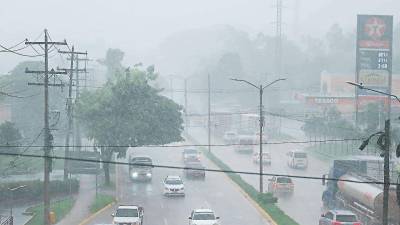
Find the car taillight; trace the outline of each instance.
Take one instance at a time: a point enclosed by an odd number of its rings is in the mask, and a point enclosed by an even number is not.
[[[357,222],[352,225],[362,225],[361,222]]]
[[[342,223],[338,221],[332,221],[332,225],[341,225]]]

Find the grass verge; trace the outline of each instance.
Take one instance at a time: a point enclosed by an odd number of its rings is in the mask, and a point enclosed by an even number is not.
[[[50,204],[50,211],[56,212],[55,213],[56,217],[56,222],[60,221],[65,215],[69,213],[72,208],[74,203],[74,199],[70,198],[66,198],[66,199],[55,201]],[[43,206],[41,203],[40,205],[34,206],[28,209],[27,210],[27,211],[32,212],[34,216],[26,224],[27,225],[42,225],[44,224],[43,217]]]
[[[114,197],[110,195],[102,194],[98,194],[94,201],[90,206],[90,212],[93,213],[94,213],[100,210],[106,206],[114,201]]]
[[[228,177],[231,179],[259,205],[265,212],[267,212],[278,225],[300,225],[281,210],[275,203],[277,199],[270,194],[271,193],[266,193],[260,194],[254,187],[243,180],[240,175],[232,173],[227,173]],[[220,168],[220,169],[225,170],[232,170],[229,166],[224,163],[217,157],[214,154],[207,151],[203,151],[204,155]]]

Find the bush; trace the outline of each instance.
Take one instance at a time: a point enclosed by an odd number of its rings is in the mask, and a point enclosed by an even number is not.
[[[43,199],[43,181],[37,180],[31,181],[23,181],[4,183],[0,183],[0,202],[6,201],[10,198],[11,192],[7,189],[11,188],[25,185],[26,187],[19,189],[15,190],[13,194],[14,194],[13,198],[15,203],[22,202],[30,202],[39,201]],[[77,193],[79,189],[79,181],[76,179],[70,179],[65,181],[57,180],[51,181],[49,187],[49,191],[50,197],[62,196],[71,193]]]

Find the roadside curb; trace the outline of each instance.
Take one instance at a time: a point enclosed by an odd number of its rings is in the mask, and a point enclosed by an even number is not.
[[[101,213],[108,209],[115,204],[115,201],[114,201],[110,203],[101,209],[96,212],[92,214],[81,222],[80,221],[79,225],[86,225],[88,223],[95,217]]]
[[[271,225],[278,225],[268,213],[256,202],[236,183],[225,173],[223,173],[227,180],[233,184],[233,185],[256,209]],[[187,139],[193,142],[196,142],[193,137],[187,134],[186,135]],[[220,167],[207,157],[208,161],[215,166],[215,167],[220,168]]]

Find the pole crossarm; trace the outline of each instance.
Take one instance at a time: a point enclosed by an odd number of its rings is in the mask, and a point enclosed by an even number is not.
[[[61,68],[57,67],[57,70],[62,71],[77,71],[76,69],[65,68]],[[87,69],[79,69],[78,68],[78,72],[88,72]]]
[[[31,86],[44,86],[45,84],[44,83],[32,82],[28,82],[28,85]],[[59,84],[53,84],[49,83],[48,85],[47,83],[47,86],[52,86],[61,87],[65,87],[66,85],[61,83]]]
[[[53,69],[49,71],[47,71],[48,75],[49,74],[54,75],[64,75],[68,73],[65,71],[56,71]],[[46,71],[34,70],[29,70],[27,67],[25,70],[25,73],[38,74],[45,74],[46,72]]]
[[[67,43],[65,39],[63,42],[32,42],[26,41],[25,44],[28,45],[43,45],[47,43],[49,45],[67,45]]]
[[[68,51],[58,51],[59,53],[66,54],[74,54],[87,55],[88,54],[86,50],[86,52],[82,52]]]

